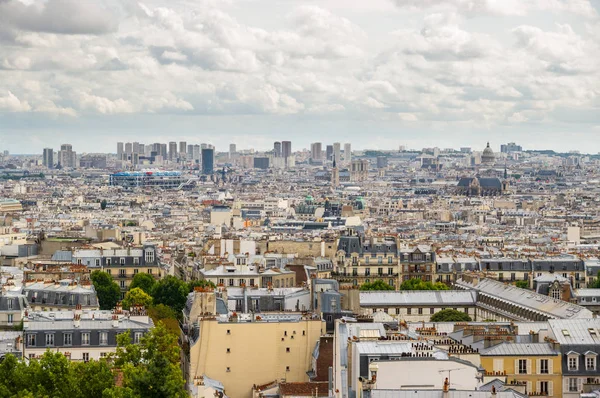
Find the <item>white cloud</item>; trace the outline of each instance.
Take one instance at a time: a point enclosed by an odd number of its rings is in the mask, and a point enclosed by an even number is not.
[[[5,91],[4,93],[0,92],[0,110],[5,110],[11,112],[25,112],[31,110],[31,108],[27,101],[21,100],[10,91]]]

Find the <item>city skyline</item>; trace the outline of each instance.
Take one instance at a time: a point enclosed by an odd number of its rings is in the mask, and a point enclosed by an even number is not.
[[[600,152],[600,144],[594,140],[600,130],[597,88],[600,84],[600,21],[597,2],[586,0],[471,2],[459,0],[412,1],[382,0],[349,5],[339,0],[292,2],[275,0],[227,2],[209,0],[191,3],[150,1],[133,4],[107,0],[84,5],[73,0],[40,2],[11,0],[0,2],[0,74],[0,135],[4,148],[13,153],[38,153],[58,140],[70,143],[81,152],[112,151],[111,141],[169,142],[172,135],[188,142],[209,142],[221,149],[233,142],[240,147],[269,148],[272,141],[289,139],[304,148],[325,136],[332,142],[352,142],[355,148],[389,149],[401,144],[410,147],[483,146],[486,142],[517,141],[527,148]],[[77,22],[61,16],[75,13],[82,17]]]

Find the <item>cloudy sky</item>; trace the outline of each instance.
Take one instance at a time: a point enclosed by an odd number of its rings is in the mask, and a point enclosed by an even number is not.
[[[0,0],[0,148],[15,153],[35,153],[70,142],[78,152],[116,151],[116,141],[160,142],[185,140],[191,143],[208,142],[225,151],[230,142],[242,148],[268,149],[274,140],[292,139],[294,150],[307,147],[312,141],[353,143],[354,148],[392,149],[402,145],[418,149],[425,146],[482,148],[488,140],[497,149],[502,142],[515,141],[528,148],[600,152],[600,0],[144,0],[138,1],[119,0]]]

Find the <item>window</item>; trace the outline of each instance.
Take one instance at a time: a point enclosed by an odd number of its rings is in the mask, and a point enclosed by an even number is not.
[[[106,332],[100,332],[99,335],[99,344],[102,345],[107,345],[108,343],[108,333]]]
[[[14,316],[13,314],[8,314],[7,317],[7,321],[8,325],[12,325],[13,324]]]
[[[521,374],[527,374],[527,359],[519,359],[518,362],[518,373]]]
[[[138,257],[134,257],[133,260],[133,264],[135,265],[139,265],[139,259]]]
[[[542,374],[548,374],[549,372],[549,370],[548,359],[541,359],[540,362],[540,366],[539,373]]]
[[[551,292],[551,297],[554,299],[560,300],[561,298],[560,290],[558,289],[552,289]]]
[[[399,315],[400,313],[400,308],[396,308],[395,311],[396,315]]]
[[[126,288],[126,284],[124,280],[121,280],[120,283],[120,287],[121,289],[125,289]]]
[[[147,269],[147,274],[148,274],[152,275],[153,273],[152,269]]]
[[[388,275],[393,275],[393,268],[389,267],[391,268],[388,268]]]
[[[568,391],[571,392],[577,392],[578,390],[578,379],[576,378],[569,378],[568,387]]]
[[[384,257],[380,256],[378,258],[378,264],[382,264],[383,262],[383,258]]]
[[[95,264],[97,267],[100,266],[100,259],[95,259]]]
[[[289,372],[290,371],[290,367],[288,366],[286,366],[286,372]]]
[[[120,258],[119,262],[120,260],[120,265],[125,265],[125,258]]]
[[[135,332],[134,335],[134,344],[139,344],[140,341],[142,336],[142,332]]]
[[[229,355],[230,351],[230,348],[227,348],[226,350],[226,354],[227,352]]]
[[[370,268],[366,268],[365,271],[365,276],[370,276]]]
[[[578,358],[574,356],[570,356],[568,359],[568,370],[570,371],[574,371],[578,370]]]
[[[82,265],[82,259],[77,259],[77,263],[78,265]]]
[[[230,370],[231,372],[230,367],[226,367],[226,372],[230,372]]]
[[[407,308],[407,315],[411,315],[411,308]]]
[[[390,286],[394,286],[394,279],[389,279],[389,284]]]
[[[138,269],[134,269],[133,275],[134,273],[134,275],[138,274],[139,269],[138,271]]]
[[[289,353],[290,352],[290,348],[288,347],[286,347],[286,352]]]
[[[155,254],[154,250],[146,250],[145,255],[145,259],[146,263],[153,263],[155,259]]]
[[[90,333],[85,332],[87,333],[81,333],[81,344],[84,345],[89,345],[90,343]]]
[[[255,283],[253,278],[252,277],[249,281],[249,285],[252,286],[254,286]]]
[[[85,352],[86,353],[82,353],[82,358],[84,362],[89,362],[89,353]]]
[[[64,334],[63,335],[63,345],[67,346],[71,346],[72,344],[72,333],[66,333]]]
[[[32,347],[36,346],[36,335],[34,334],[28,334],[27,337],[27,346]]]
[[[549,390],[548,387],[548,381],[540,381],[539,386],[540,386],[538,392],[544,394],[544,395],[548,395]]]
[[[587,358],[586,356],[586,370],[595,370],[596,368],[596,358],[592,356],[588,356]]]
[[[228,335],[232,334],[231,333],[229,329],[228,329],[226,333]]]
[[[423,308],[418,308],[418,314],[421,315],[423,314]]]
[[[49,333],[45,335],[45,340],[46,346],[54,346],[54,335],[53,333]]]
[[[228,285],[230,286],[234,286],[234,279],[229,279],[228,281]]]
[[[107,258],[106,261],[106,265],[110,266],[111,264],[111,258]]]
[[[107,355],[107,353],[105,352],[101,352],[100,355],[101,358],[105,358]]]
[[[430,308],[430,314],[434,314],[434,308]]]
[[[14,299],[10,298],[7,300],[8,310],[13,310],[13,300]]]
[[[383,275],[383,268],[379,267],[381,268],[378,268],[378,274],[379,276]]]
[[[388,257],[388,264],[392,264],[393,262],[393,257]]]
[[[365,257],[365,263],[368,264],[369,264],[369,257]]]

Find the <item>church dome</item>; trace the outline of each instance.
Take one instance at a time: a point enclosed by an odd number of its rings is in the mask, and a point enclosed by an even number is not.
[[[495,159],[495,155],[493,151],[490,147],[489,142],[488,142],[486,147],[483,152],[481,159],[482,163],[486,164],[490,164],[494,163]]]

